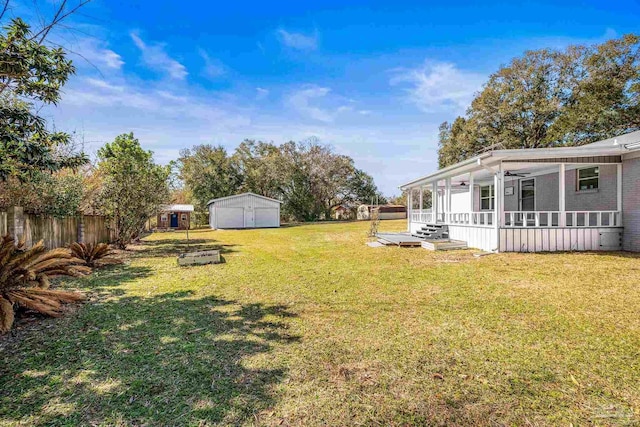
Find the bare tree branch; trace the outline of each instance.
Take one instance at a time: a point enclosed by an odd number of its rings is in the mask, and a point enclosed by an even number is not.
[[[10,0],[5,0],[2,10],[2,12],[0,12],[0,21],[1,21],[5,14],[8,9],[9,3]]]
[[[32,39],[40,38],[39,43],[42,43],[46,38],[51,29],[58,24],[63,20],[74,13],[82,7],[90,2],[92,0],[84,0],[80,1],[77,5],[66,12],[64,12],[64,9],[68,0],[63,0],[60,6],[56,12],[51,22],[43,28],[37,33],[33,35]]]

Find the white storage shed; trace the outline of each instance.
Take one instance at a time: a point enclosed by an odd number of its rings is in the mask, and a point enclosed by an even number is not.
[[[280,209],[281,201],[252,193],[241,194],[210,200],[207,205],[209,212],[209,224],[212,229],[230,229],[253,228],[267,228],[280,226]]]

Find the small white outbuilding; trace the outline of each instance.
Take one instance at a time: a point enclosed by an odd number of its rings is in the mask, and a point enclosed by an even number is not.
[[[230,229],[253,228],[267,228],[280,226],[280,209],[281,201],[252,193],[245,193],[211,200],[207,204],[209,212],[209,224],[212,229]]]

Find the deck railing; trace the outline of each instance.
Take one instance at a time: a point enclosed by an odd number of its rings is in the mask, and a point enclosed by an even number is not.
[[[494,214],[491,210],[484,212],[438,212],[436,216],[433,212],[412,212],[410,217],[412,222],[425,223],[431,223],[435,222],[439,223],[455,225],[492,226]]]
[[[453,225],[461,225],[484,226],[492,226],[494,223],[493,219],[494,217],[494,212],[488,211],[484,211],[482,212],[452,212],[443,214],[445,223]]]
[[[418,211],[416,212],[412,211],[411,214],[411,221],[414,222],[427,223],[431,223],[435,222],[434,220],[434,216],[432,212],[422,212]]]
[[[562,213],[558,211],[509,211],[504,213],[503,220],[501,226],[508,228],[531,227],[617,227],[621,226],[621,216],[619,211],[568,211],[564,212],[564,223]]]
[[[622,227],[621,215],[620,211],[565,211],[564,216],[564,222],[562,213],[558,211],[505,211],[502,220],[501,227],[507,228],[564,227]],[[494,226],[494,211],[470,212],[438,212],[437,215],[431,212],[412,211],[410,217],[412,222],[423,223],[439,223],[453,225],[484,226]]]

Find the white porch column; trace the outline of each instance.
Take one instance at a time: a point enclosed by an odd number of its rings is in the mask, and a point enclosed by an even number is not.
[[[499,218],[500,212],[499,204],[500,206],[501,195],[500,178],[502,174],[502,164],[500,164],[499,171],[494,174],[494,214],[493,225],[495,230],[496,246],[496,250],[500,251],[499,245],[500,239],[499,235],[500,231],[500,222]]]
[[[433,222],[437,222],[438,212],[440,208],[438,201],[438,190],[437,185],[438,187],[437,181],[432,183],[432,202]]]
[[[474,209],[474,177],[472,172],[470,172],[469,175],[469,212],[473,213]]]
[[[448,216],[451,212],[451,178],[447,178],[445,182],[445,203],[444,201],[445,207],[445,214],[446,212],[445,221],[448,222],[449,220]]]
[[[420,186],[419,189],[419,211],[421,219],[422,219],[423,207],[423,194],[424,190],[422,186]]]
[[[566,226],[566,212],[565,214],[566,209],[565,205],[566,195],[565,190],[566,192],[565,185],[565,172],[566,168],[564,163],[561,163],[559,167],[559,222],[558,226],[562,227]]]
[[[622,224],[622,209],[623,196],[622,189],[623,185],[622,180],[622,164],[617,164],[617,209],[618,213],[617,214],[617,221],[620,221],[614,225],[621,226]]]
[[[413,208],[412,201],[412,196],[413,190],[411,187],[407,192],[407,232],[411,232],[412,212]]]
[[[499,228],[502,224],[504,216],[504,170],[502,160],[499,166],[499,188],[495,186],[496,195],[494,196],[497,204],[499,217],[498,215],[497,222]]]

